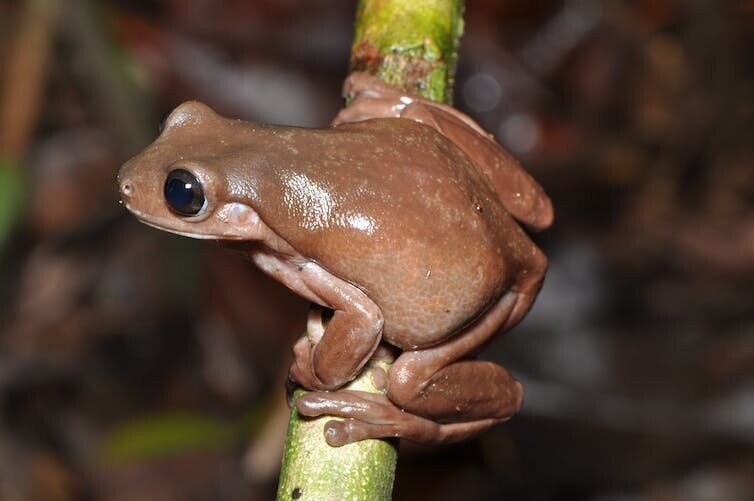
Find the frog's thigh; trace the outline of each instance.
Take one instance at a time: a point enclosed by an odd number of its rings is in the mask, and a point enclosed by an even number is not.
[[[401,410],[384,395],[348,390],[334,392],[315,392],[304,395],[297,400],[297,408],[301,414],[312,417],[328,415],[346,418],[339,421],[335,420],[327,421],[324,430],[326,441],[333,446],[340,446],[365,439],[376,438],[398,437],[420,443],[433,444],[451,442],[461,440],[478,433],[501,421],[501,419],[491,418],[459,423],[442,424]]]
[[[301,278],[308,288],[321,299],[322,304],[334,310],[334,314],[327,325],[324,334],[313,350],[311,361],[312,369],[324,388],[336,388],[351,380],[363,366],[377,347],[381,338],[383,319],[381,310],[368,296],[355,286],[333,275],[314,263],[307,263],[301,270]]]
[[[542,188],[520,164],[471,118],[455,109],[441,104],[427,101],[410,103],[401,113],[402,118],[412,119],[433,128],[445,136],[464,152],[487,179],[491,186],[496,192],[507,211],[516,219],[537,231],[543,230],[551,224],[553,219],[553,205]]]
[[[522,298],[518,292],[509,291],[502,299],[467,329],[444,343],[428,349],[404,352],[390,368],[388,376],[388,397],[402,409],[440,422],[457,422],[487,419],[505,419],[516,413],[522,404],[523,393],[522,386],[514,380],[506,369],[492,362],[469,359],[477,350],[507,324],[511,316],[520,306]]]

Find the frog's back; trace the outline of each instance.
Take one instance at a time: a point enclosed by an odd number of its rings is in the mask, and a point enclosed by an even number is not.
[[[304,255],[311,258],[336,275],[360,287],[382,310],[385,319],[384,338],[403,348],[427,345],[441,341],[475,318],[510,286],[517,264],[517,243],[502,238],[522,233],[468,158],[446,138],[428,127],[407,119],[378,119],[300,135],[295,128],[282,144],[289,154],[267,154],[272,165],[264,178],[269,190],[280,190],[264,197],[259,210],[262,219],[274,217],[277,222],[274,230]]]

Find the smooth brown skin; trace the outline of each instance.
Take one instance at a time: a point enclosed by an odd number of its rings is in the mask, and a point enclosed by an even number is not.
[[[335,390],[355,377],[383,340],[403,350],[385,377],[386,396],[347,391],[314,391],[297,400],[299,412],[310,417],[324,414],[348,418],[327,423],[325,433],[331,446],[369,438],[395,436],[426,443],[459,440],[506,419],[520,409],[523,388],[499,365],[470,358],[494,335],[515,325],[528,311],[540,287],[547,264],[545,257],[515,220],[538,230],[552,223],[552,206],[540,186],[470,118],[451,108],[407,95],[366,74],[353,74],[346,82],[345,93],[355,98],[328,129],[266,126],[223,118],[198,102],[183,103],[168,117],[163,132],[151,146],[124,165],[119,174],[122,200],[140,220],[155,227],[193,237],[216,239],[246,252],[261,268],[300,295],[335,312],[322,335],[302,338],[296,345],[291,377],[311,390]],[[175,168],[190,170],[203,184],[208,204],[199,215],[187,218],[172,212],[162,196],[166,175]]]

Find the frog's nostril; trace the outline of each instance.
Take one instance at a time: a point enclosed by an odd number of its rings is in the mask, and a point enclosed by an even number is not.
[[[125,180],[121,183],[120,188],[121,194],[127,197],[130,197],[133,193],[134,189],[132,184],[129,180]]]

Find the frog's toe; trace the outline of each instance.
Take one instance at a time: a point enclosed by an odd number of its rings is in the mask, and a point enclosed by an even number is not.
[[[399,433],[397,426],[390,424],[378,424],[368,423],[354,419],[349,418],[342,420],[330,420],[325,424],[324,433],[326,442],[333,447],[338,447],[363,440],[367,439],[378,438],[397,437]]]
[[[402,413],[385,395],[375,394],[352,390],[343,390],[332,392],[312,392],[301,396],[296,403],[298,411],[303,415],[311,417],[316,417],[324,415],[347,418],[353,418],[368,422],[384,424],[399,418]]]
[[[374,91],[365,90],[359,92],[347,107],[341,109],[332,122],[332,125],[336,126],[341,124],[357,122],[375,118],[396,118],[400,117],[400,111],[405,107],[405,103],[400,102],[396,103],[394,98],[386,97],[379,93]]]
[[[429,443],[436,442],[441,430],[441,425],[425,418],[403,411],[392,403],[385,395],[348,390],[333,392],[314,392],[301,396],[296,403],[298,411],[304,416],[315,417],[324,415],[345,418],[343,421],[330,420],[325,424],[325,438],[329,445],[340,446],[365,439],[376,438],[403,437],[413,441]]]
[[[349,418],[341,421],[333,420],[326,422],[324,431],[325,439],[330,446],[338,447],[366,439],[387,438],[400,438],[426,445],[434,445],[455,442],[475,436],[501,421],[493,418],[467,422],[457,423],[440,424],[406,412],[404,418],[397,422],[385,424],[371,423]]]

